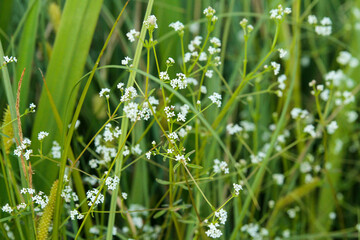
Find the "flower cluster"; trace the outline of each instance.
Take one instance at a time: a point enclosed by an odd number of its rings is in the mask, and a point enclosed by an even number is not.
[[[24,156],[26,160],[29,160],[30,158],[30,154],[34,153],[33,152],[33,150],[27,148],[29,147],[31,143],[30,139],[26,138],[25,138],[19,146],[18,145],[14,151],[14,155],[18,156],[19,158],[22,154]]]
[[[279,20],[283,19],[284,15],[287,15],[291,13],[291,8],[285,8],[285,10],[281,4],[280,3],[276,9],[274,9],[270,10],[270,17],[271,19],[275,19]]]
[[[318,23],[317,17],[314,15],[309,15],[308,18],[308,23],[315,26],[315,32],[319,35],[323,36],[327,36],[331,34],[332,32],[332,22],[330,18],[326,17],[324,17],[320,22],[320,26]]]

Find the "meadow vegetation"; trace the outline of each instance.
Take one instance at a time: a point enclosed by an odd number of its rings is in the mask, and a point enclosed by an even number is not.
[[[360,2],[355,0],[291,0],[285,1],[187,0],[109,1],[35,0],[25,1],[1,0],[0,17],[0,97],[0,209],[0,239],[277,239],[360,239],[359,157],[360,147],[359,101],[360,81]]]

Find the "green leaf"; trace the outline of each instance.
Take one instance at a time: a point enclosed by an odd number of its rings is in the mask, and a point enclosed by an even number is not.
[[[51,58],[47,70],[46,79],[49,90],[53,97],[55,105],[58,110],[64,126],[67,126],[76,102],[76,97],[79,86],[74,86],[82,75],[83,71],[89,51],[93,35],[103,0],[95,1],[85,0],[83,1],[66,1],[61,19],[59,30],[56,37]],[[64,137],[64,133],[60,133],[56,125],[55,118],[52,112],[50,102],[44,87],[41,94],[34,125],[32,133],[32,141],[35,145],[38,144],[37,137],[38,132],[43,131],[47,131],[50,133],[47,139],[44,143],[43,148],[45,153],[50,149],[50,145],[54,139],[60,141],[60,146]],[[45,161],[37,165],[37,173],[43,173],[48,182],[53,182],[58,173],[56,164],[50,164]],[[43,181],[39,180],[35,175],[34,181],[35,185],[44,187]],[[39,146],[34,146],[35,150]],[[64,131],[68,129],[64,127]]]
[[[155,219],[159,218],[160,217],[166,213],[168,211],[166,210],[162,210],[158,212],[152,217]]]
[[[186,165],[190,168],[201,169],[204,167],[198,165],[192,164],[188,164]]]
[[[157,183],[158,182],[160,184],[164,185],[168,185],[171,183],[169,181],[163,180],[157,178],[155,179]]]

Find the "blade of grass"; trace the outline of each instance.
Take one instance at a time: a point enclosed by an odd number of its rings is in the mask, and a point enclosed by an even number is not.
[[[102,0],[96,1],[87,0],[85,1],[67,1],[65,4],[58,33],[57,33],[51,58],[47,69],[46,78],[49,90],[52,94],[55,103],[64,125],[68,123],[76,102],[77,91],[79,87],[78,85],[74,91],[71,91],[74,86],[76,81],[81,77],[86,61],[96,24],[102,4]],[[56,122],[53,116],[48,114],[53,112],[46,91],[43,87],[32,132],[32,139],[36,140],[38,132],[45,130],[50,133],[48,139],[43,144],[44,153],[48,151],[52,142],[55,138],[63,144],[66,129],[65,127],[63,132],[59,132],[56,126]],[[37,172],[43,174],[45,178],[51,182],[55,181],[58,171],[57,165],[49,165],[43,162],[36,167]],[[35,186],[45,187],[40,179],[35,175],[34,182]],[[35,143],[39,141],[33,141],[35,145],[34,148],[39,148]],[[60,182],[60,188],[61,190],[62,182]]]
[[[21,92],[22,100],[20,103],[20,111],[23,112],[28,104],[28,97],[29,93],[33,90],[30,86],[31,67],[32,65],[35,49],[35,44],[38,27],[38,23],[40,10],[41,2],[40,0],[36,0],[34,1],[30,1],[28,5],[29,10],[27,11],[29,12],[26,18],[21,36],[19,45],[17,49],[18,55],[18,62],[16,68],[16,73],[15,77],[20,76],[24,68],[28,69],[25,73],[23,79]]]
[[[110,211],[107,228],[106,239],[111,240],[113,236],[112,235],[112,231],[114,226],[115,220],[117,202],[118,194],[118,189],[120,188],[115,188],[112,193],[109,212]],[[123,118],[121,122],[121,127],[123,134],[120,135],[119,144],[118,143],[119,148],[122,146],[126,139],[125,139],[127,134],[125,134],[128,130],[129,123],[127,118]],[[119,156],[116,160],[114,172],[115,172],[115,176],[118,176],[121,182],[121,171],[123,163],[123,149],[121,149]],[[135,69],[138,67],[140,60],[143,47],[143,41],[139,40],[137,46],[133,62],[133,65]],[[135,81],[136,71],[132,71],[129,76],[127,84],[127,87],[133,86]],[[147,19],[151,12],[154,0],[149,0],[145,14],[144,19]],[[144,39],[147,31],[143,23],[141,30],[139,39]]]

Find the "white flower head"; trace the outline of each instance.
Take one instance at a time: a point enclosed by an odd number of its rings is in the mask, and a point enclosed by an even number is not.
[[[285,16],[283,15],[287,15],[291,13],[291,8],[285,8],[285,10],[281,4],[280,3],[276,9],[274,9],[270,10],[270,18],[273,19],[280,20]]]
[[[105,96],[108,100],[109,97],[110,89],[106,88],[102,88],[100,92],[99,91],[99,96],[101,97]]]
[[[328,134],[333,134],[338,128],[337,122],[335,121],[333,121],[331,122],[330,123],[327,127],[326,126]]]
[[[126,35],[128,38],[130,42],[134,42],[135,40],[135,38],[139,37],[140,33],[141,32],[136,31],[135,29],[131,29]]]
[[[219,107],[221,107],[221,100],[222,98],[220,94],[215,92],[210,96],[209,95],[209,99],[210,99],[212,103],[214,103]]]
[[[150,30],[152,30],[158,28],[157,21],[156,23],[157,19],[155,15],[151,15],[147,18],[148,19],[143,22],[146,28]]]
[[[47,136],[49,135],[49,133],[44,131],[42,131],[38,133],[38,140],[41,141]]]
[[[169,27],[173,28],[176,32],[181,33],[185,32],[184,31],[184,26],[180,21],[176,21],[176,22],[171,23],[170,22]]]
[[[130,57],[126,56],[121,62],[122,65],[127,66],[128,65],[131,60],[132,62],[132,59]]]
[[[243,187],[239,184],[233,183],[234,191],[235,191],[235,195],[238,196],[241,190],[243,190]]]
[[[211,19],[215,13],[216,11],[216,10],[209,6],[209,8],[208,6],[205,10],[204,8],[203,14],[208,18]]]

